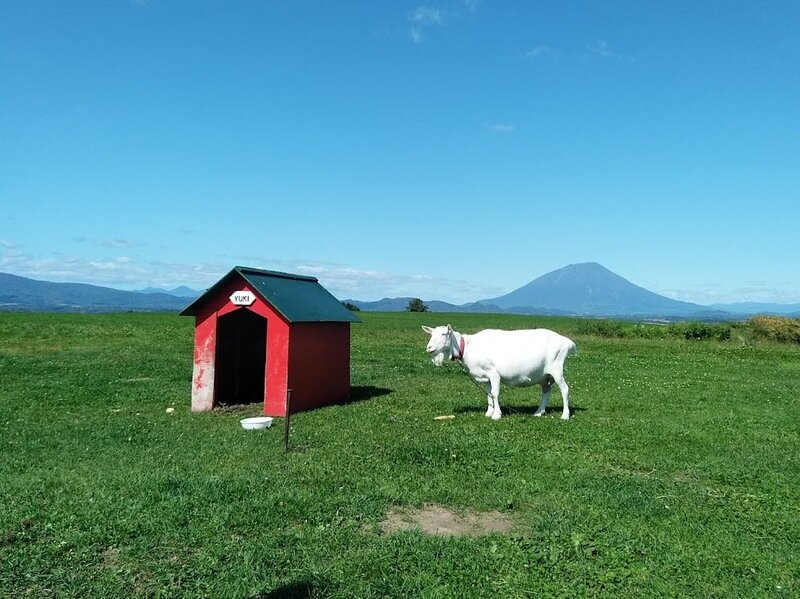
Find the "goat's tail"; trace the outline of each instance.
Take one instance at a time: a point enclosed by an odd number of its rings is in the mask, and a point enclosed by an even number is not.
[[[570,340],[569,339],[569,344],[567,348],[567,355],[572,354],[577,354],[578,350],[577,346],[574,341]]]

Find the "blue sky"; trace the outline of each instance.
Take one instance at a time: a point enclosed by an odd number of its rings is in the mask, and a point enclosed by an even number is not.
[[[184,285],[203,290],[237,264],[314,275],[337,297],[367,300],[404,295],[461,303],[504,294],[549,271],[577,262],[597,261],[632,282],[673,298],[704,303],[738,301],[800,302],[800,6],[799,2],[640,1],[291,1],[113,0],[91,1],[4,0],[0,5],[0,271],[44,280],[92,283],[125,289]]]

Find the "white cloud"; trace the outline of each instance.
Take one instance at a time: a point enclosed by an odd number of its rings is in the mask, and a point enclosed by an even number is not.
[[[499,295],[508,291],[490,285],[478,284],[418,273],[394,273],[360,268],[352,265],[327,263],[322,261],[267,259],[255,256],[220,256],[214,261],[191,263],[140,260],[130,256],[109,258],[66,255],[34,256],[24,252],[12,242],[5,240],[0,244],[0,269],[11,274],[45,281],[85,283],[121,289],[132,290],[153,287],[168,289],[183,285],[199,290],[207,289],[238,264],[265,269],[313,276],[337,298],[369,301],[389,297],[410,296],[430,300],[441,300],[459,304]]]
[[[450,22],[464,17],[465,14],[476,15],[482,0],[461,0],[457,3],[451,2],[449,7],[445,9],[424,5],[419,6],[407,13],[406,18],[408,25],[408,33],[412,41],[416,44],[421,44],[424,40],[429,29],[444,26]]]
[[[359,269],[354,266],[314,262],[316,263],[298,263],[292,271],[317,277],[322,285],[338,298],[369,301],[390,297],[419,297],[425,300],[439,300],[460,304],[503,294],[508,291],[489,285],[478,285],[465,281],[433,276],[419,273],[392,273],[381,271]]]
[[[647,288],[661,295],[673,299],[706,305],[720,303],[753,302],[782,303],[800,303],[800,294],[791,282],[760,282],[749,282],[744,286],[734,288],[720,284],[709,284],[689,286],[678,288],[663,288],[656,285]]]
[[[430,7],[420,6],[409,13],[407,21],[421,25],[440,25],[444,23],[445,19],[445,14],[442,10]]]
[[[598,40],[586,45],[586,48],[590,54],[604,59],[609,58],[619,58],[619,54],[611,50],[611,49],[607,41],[602,40]]]
[[[118,239],[113,240],[98,240],[95,244],[99,247],[117,249],[125,249],[137,247],[139,244],[128,240]]]
[[[407,18],[409,24],[409,34],[412,40],[416,44],[421,44],[424,38],[424,31],[433,26],[440,26],[444,24],[446,20],[446,13],[440,9],[424,6],[420,6],[408,13]]]
[[[90,267],[99,271],[117,271],[125,264],[121,264],[115,261],[90,261],[89,264]]]
[[[503,123],[497,123],[499,124],[494,124],[491,128],[494,133],[503,134],[507,134],[512,133],[516,131],[516,127],[514,125]]]
[[[475,13],[480,5],[482,0],[463,0],[465,6],[470,13]]]
[[[131,290],[153,287],[168,289],[183,285],[199,290],[208,289],[237,264],[266,269],[315,276],[336,298],[368,301],[389,297],[418,297],[426,301],[439,300],[460,304],[501,295],[512,290],[495,285],[437,276],[422,272],[400,273],[363,268],[350,264],[339,264],[322,261],[274,259],[261,256],[218,256],[206,261],[176,262],[144,260],[130,255],[116,257],[52,254],[45,256],[32,255],[11,240],[3,239],[0,243],[0,271],[25,277],[48,281],[85,283]],[[663,287],[651,282],[636,282],[657,293],[676,299],[702,304],[754,301],[785,303],[800,303],[800,294],[795,280],[775,281],[743,281],[741,285],[720,283],[687,284],[680,288]],[[475,280],[482,280],[480,273],[475,273]]]
[[[541,58],[546,56],[550,56],[554,55],[554,51],[550,47],[546,45],[540,45],[529,49],[526,53],[526,57],[533,59]]]

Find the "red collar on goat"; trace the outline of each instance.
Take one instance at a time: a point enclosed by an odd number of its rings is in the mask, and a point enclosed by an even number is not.
[[[465,344],[464,337],[462,334],[459,339],[458,348],[459,355],[456,357],[451,355],[451,361],[456,361],[463,360],[464,353],[465,349]]]

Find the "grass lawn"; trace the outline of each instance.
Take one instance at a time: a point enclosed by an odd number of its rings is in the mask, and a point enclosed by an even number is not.
[[[581,320],[470,314],[361,314],[363,323],[352,326],[352,403],[292,416],[292,452],[282,452],[282,419],[265,431],[243,431],[238,419],[261,412],[257,405],[200,414],[190,413],[193,319],[157,314],[77,315],[0,313],[0,597],[577,597],[787,597],[800,595],[800,354],[799,346],[659,338],[611,338],[590,334]],[[574,410],[571,422],[560,421],[560,394],[554,388],[547,416],[534,419],[539,389],[501,389],[502,420],[485,419],[486,398],[453,363],[436,369],[423,351],[427,338],[419,326],[448,323],[466,333],[489,327],[513,328],[547,326],[575,339],[579,351],[565,364]],[[433,504],[460,514],[500,512],[513,523],[511,531],[480,536],[436,536],[413,530],[388,533],[380,526],[390,511],[420,509]]]

